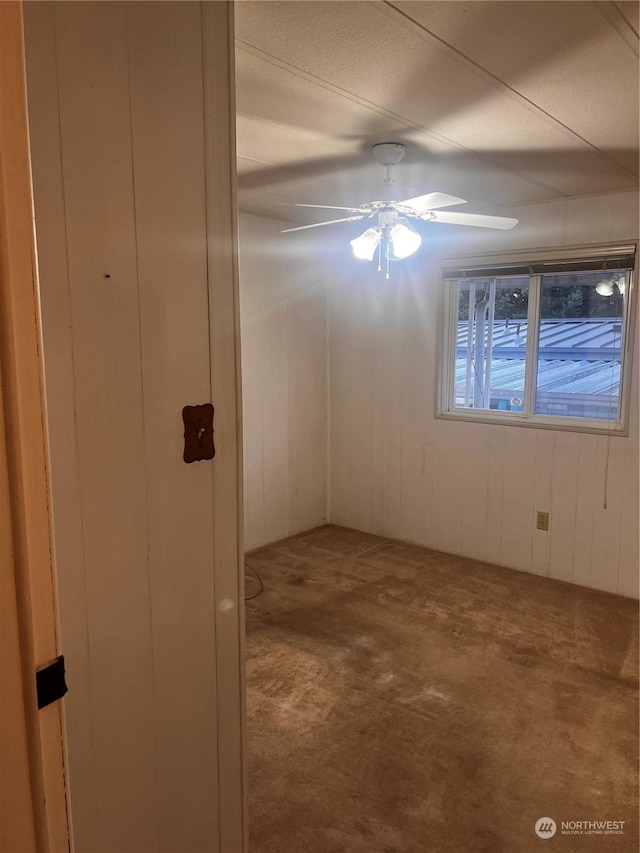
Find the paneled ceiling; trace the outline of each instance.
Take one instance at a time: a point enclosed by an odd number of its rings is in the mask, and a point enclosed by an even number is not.
[[[280,205],[285,201],[353,206],[372,199],[405,198],[436,190],[467,198],[466,211],[502,212],[527,202],[637,188],[638,184],[638,2],[522,1],[513,2],[390,0],[289,0],[242,0],[236,4],[237,135],[240,209],[305,223],[335,216]],[[371,160],[370,145],[382,141],[403,141],[408,148],[392,191],[382,186],[383,170]]]

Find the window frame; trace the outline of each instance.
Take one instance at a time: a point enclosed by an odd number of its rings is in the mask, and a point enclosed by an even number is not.
[[[441,419],[558,430],[573,432],[628,436],[635,330],[636,301],[635,286],[638,261],[637,240],[620,243],[539,249],[444,259],[441,264],[440,276],[443,294],[443,307],[438,344],[438,371],[436,417]],[[456,269],[477,270],[477,277],[483,277],[481,271],[491,267],[524,266],[556,261],[580,261],[591,257],[623,255],[635,252],[635,264],[629,275],[629,283],[624,297],[619,396],[619,412],[616,420],[535,414],[535,407],[542,273],[530,271],[529,276],[529,288],[527,329],[535,329],[536,333],[530,338],[528,333],[525,357],[525,379],[522,411],[507,411],[491,409],[467,409],[454,406],[456,361],[454,344],[457,340],[458,316],[457,284],[460,277],[448,277],[446,271]]]

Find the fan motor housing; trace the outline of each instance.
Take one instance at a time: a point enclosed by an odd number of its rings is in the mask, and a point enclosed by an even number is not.
[[[378,213],[378,219],[380,227],[384,227],[386,226],[391,227],[398,223],[398,213],[394,209],[390,208],[382,208]]]

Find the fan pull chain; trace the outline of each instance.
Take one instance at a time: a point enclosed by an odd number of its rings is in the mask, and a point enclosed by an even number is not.
[[[389,279],[389,242],[387,239],[386,250],[386,272],[385,279]]]
[[[378,245],[378,266],[377,271],[380,272],[382,271],[381,260],[381,242],[379,242]]]

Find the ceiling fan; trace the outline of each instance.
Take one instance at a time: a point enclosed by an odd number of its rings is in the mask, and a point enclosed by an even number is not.
[[[386,260],[386,277],[389,278],[389,261],[402,259],[410,256],[418,249],[422,241],[421,236],[405,224],[408,218],[424,221],[508,230],[512,228],[519,222],[515,218],[450,211],[443,211],[442,208],[464,204],[467,200],[441,192],[432,192],[402,201],[372,201],[356,207],[345,207],[328,205],[294,204],[298,207],[344,211],[354,215],[347,217],[285,229],[282,233],[304,230],[344,222],[350,222],[368,219],[373,220],[371,226],[355,239],[350,241],[355,258],[372,261],[378,251],[378,269],[382,270],[382,259]],[[406,147],[403,143],[388,142],[375,144],[372,148],[374,159],[387,170],[383,183],[388,186],[395,184],[393,169],[404,156]]]

